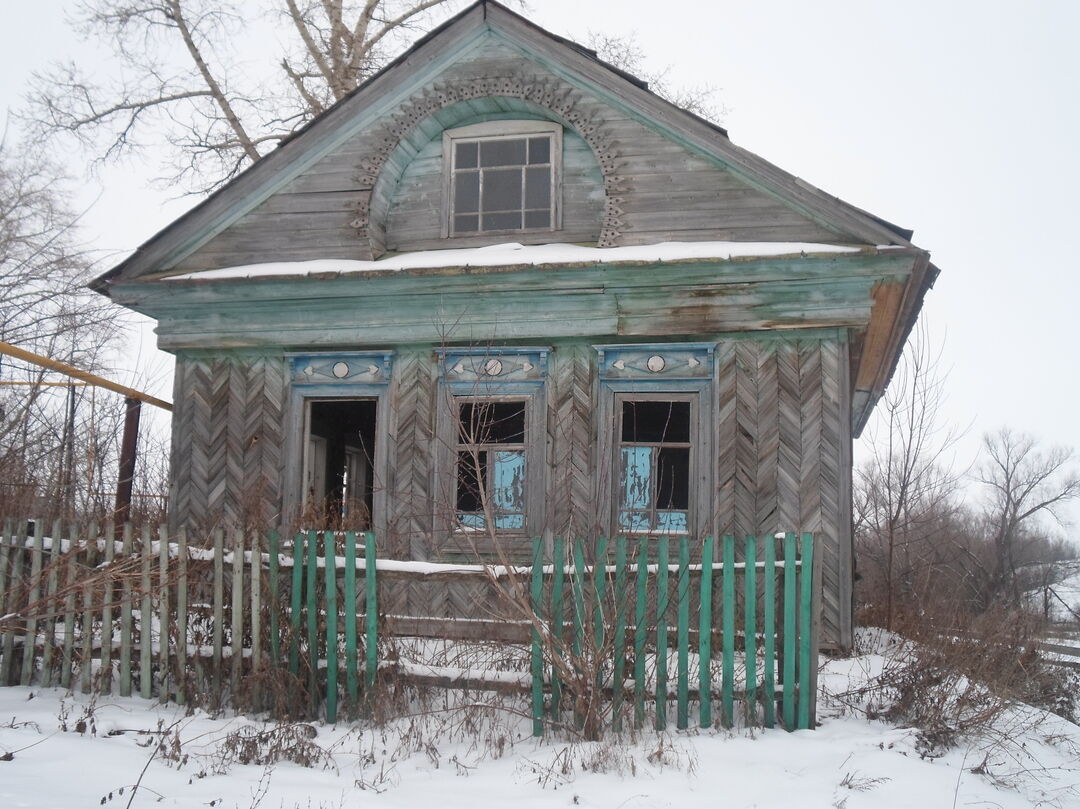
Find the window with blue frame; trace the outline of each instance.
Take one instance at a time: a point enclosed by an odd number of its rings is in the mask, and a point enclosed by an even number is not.
[[[525,527],[527,404],[526,399],[514,400],[472,398],[456,400],[458,431],[456,450],[456,517],[458,525],[464,529],[485,530],[490,525],[499,530],[523,531]]]
[[[689,531],[691,475],[691,455],[693,448],[693,401],[689,399],[639,398],[623,395],[617,399],[618,429],[617,459],[619,478],[617,520],[619,530],[634,534],[683,534]]]

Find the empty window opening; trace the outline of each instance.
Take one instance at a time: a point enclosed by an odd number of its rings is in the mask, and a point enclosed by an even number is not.
[[[374,452],[377,422],[377,401],[373,399],[309,401],[307,443],[305,457],[305,515],[308,520],[334,527],[362,530],[371,530],[374,493]]]
[[[525,450],[526,418],[524,401],[467,401],[458,403],[458,436],[456,450],[456,516],[459,527],[466,530],[484,530],[490,526],[502,530],[525,530]]]
[[[620,415],[618,457],[621,497],[618,512],[618,529],[634,533],[687,533],[690,502],[690,471],[692,440],[691,401],[623,400]]]

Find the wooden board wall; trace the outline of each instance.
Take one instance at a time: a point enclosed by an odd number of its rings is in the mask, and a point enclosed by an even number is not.
[[[847,388],[847,343],[835,336],[722,338],[717,348],[714,390],[715,504],[712,531],[740,536],[792,530],[815,532],[823,554],[822,644],[847,647],[851,637],[850,426],[843,395]],[[280,513],[284,465],[282,428],[288,393],[282,358],[242,354],[214,359],[193,354],[178,357],[173,444],[172,523],[203,526],[255,517],[273,521]],[[404,559],[438,559],[444,555],[440,538],[433,536],[433,514],[443,496],[434,490],[435,413],[439,391],[434,350],[428,345],[395,350],[390,396],[387,538],[381,545],[387,555]],[[597,449],[596,352],[588,342],[570,342],[556,345],[548,358],[547,391],[545,524],[535,530],[548,536],[593,536],[604,529],[595,497],[598,486]],[[458,588],[407,583],[394,590],[388,608],[397,614],[468,615],[486,600],[473,584]]]
[[[405,170],[391,201],[386,231],[386,248],[391,251],[406,252],[445,246],[446,240],[441,235],[443,224],[443,191],[442,138],[436,135],[417,155]],[[543,241],[595,242],[599,236],[604,205],[603,178],[595,158],[585,141],[571,131],[566,131],[563,140],[562,169],[562,186],[563,232],[552,235],[549,231],[534,235]],[[517,241],[517,236],[504,236],[499,241]]]
[[[438,221],[433,203],[441,204],[438,151],[443,128],[510,116],[516,107],[529,112],[521,117],[537,117],[535,101],[497,96],[458,101],[425,117],[414,111],[407,114],[418,119],[385,159],[386,123],[395,119],[392,113],[326,155],[262,203],[182,261],[174,269],[186,271],[263,262],[320,258],[367,259],[386,248],[405,250],[457,247],[508,240],[504,237],[436,238]],[[564,81],[491,37],[451,66],[425,89],[403,100],[396,113],[430,107],[442,87],[465,88],[494,77],[515,77],[516,86],[541,83],[556,89],[564,115],[549,111],[551,120],[564,119],[567,108],[601,132],[593,138],[610,153],[598,156],[605,166],[603,214],[615,244],[644,244],[675,240],[713,240],[839,242],[857,240],[817,224],[771,196],[746,184],[723,166],[667,138],[654,129]],[[563,231],[541,240],[577,242],[596,240],[594,174],[579,146],[585,143],[567,127],[566,146],[567,158],[566,215]],[[380,220],[373,211],[382,204],[371,172],[388,173],[392,181],[382,183],[393,209]],[[358,216],[365,222],[370,205],[374,221],[358,232]]]
[[[264,524],[280,518],[284,444],[284,414],[288,391],[284,363],[282,356],[181,354],[177,356],[174,383],[169,521],[171,530],[186,524],[200,530],[216,525]]]

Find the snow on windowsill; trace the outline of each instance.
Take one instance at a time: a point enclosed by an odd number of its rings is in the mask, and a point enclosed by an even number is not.
[[[903,249],[885,245],[874,248],[819,243],[702,241],[698,242],[666,242],[650,245],[600,248],[569,244],[523,245],[519,243],[507,243],[483,247],[421,251],[401,254],[374,261],[331,259],[253,264],[178,274],[164,280],[205,280],[258,278],[274,276],[303,276],[321,274],[352,274],[455,267],[539,266],[547,265],[631,262],[664,262],[699,259],[724,260],[809,254],[856,253],[872,250]]]

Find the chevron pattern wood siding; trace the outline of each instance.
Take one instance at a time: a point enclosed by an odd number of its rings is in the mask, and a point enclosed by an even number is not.
[[[717,532],[737,534],[770,534],[786,530],[813,531],[821,540],[823,580],[822,644],[846,647],[851,643],[851,562],[849,422],[844,413],[842,394],[846,387],[847,345],[835,339],[761,339],[723,342],[717,348],[716,468],[717,472]]]
[[[553,352],[549,360],[549,382],[548,443],[550,456],[548,487],[548,533],[557,536],[596,536],[601,530],[602,510],[596,507],[597,482],[594,474],[596,353],[589,345],[564,346]]]
[[[174,397],[170,525],[204,528],[217,523],[264,525],[277,521],[281,510],[281,482],[283,470],[283,413],[287,396],[285,364],[280,356],[245,356],[211,358],[181,354],[177,356]]]
[[[714,419],[715,533],[762,535],[787,530],[812,531],[821,538],[823,594],[822,643],[845,647],[851,634],[850,422],[844,401],[847,384],[847,344],[835,338],[780,338],[772,337],[723,340],[716,346]],[[273,521],[280,515],[283,471],[283,411],[288,394],[283,361],[277,357],[206,358],[181,355],[177,360],[173,450],[172,516],[175,525]],[[431,347],[412,347],[396,351],[389,410],[388,538],[382,546],[393,558],[426,560],[439,556],[433,535],[433,511],[450,498],[435,491],[437,364]],[[595,536],[602,532],[606,506],[598,506],[596,352],[588,343],[559,345],[548,357],[546,444],[547,463],[545,533],[549,536]],[[469,615],[491,607],[491,593],[476,583],[399,583],[385,595],[388,612],[438,616]]]

